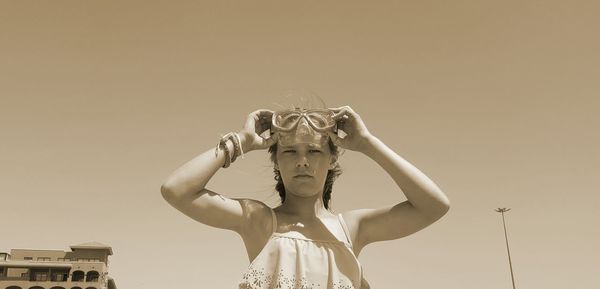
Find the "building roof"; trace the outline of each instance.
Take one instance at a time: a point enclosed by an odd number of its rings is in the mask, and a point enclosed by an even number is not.
[[[108,250],[109,254],[109,255],[113,255],[113,252],[111,247],[107,245],[97,242],[87,242],[82,244],[74,245],[70,246],[71,250],[80,249],[103,249]]]
[[[10,252],[19,251],[32,251],[49,252],[65,252],[64,250],[52,249],[39,249],[21,248],[15,248],[10,250],[12,251]]]

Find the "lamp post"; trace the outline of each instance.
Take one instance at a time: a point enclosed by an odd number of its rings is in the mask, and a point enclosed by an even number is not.
[[[505,237],[507,250],[508,254],[509,265],[510,269],[512,284],[513,289],[516,289],[515,284],[513,271],[511,258],[506,228],[504,216],[504,213],[509,211],[511,209],[509,208],[499,208],[494,210],[502,214],[502,218],[504,230]]]

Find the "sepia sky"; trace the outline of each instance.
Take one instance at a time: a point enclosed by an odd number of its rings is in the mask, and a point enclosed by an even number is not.
[[[0,1],[0,252],[14,248],[67,249],[71,245],[95,240],[113,247],[109,270],[119,288],[235,288],[249,262],[241,239],[236,233],[212,228],[191,220],[169,206],[160,196],[160,185],[173,170],[191,158],[215,146],[221,133],[240,130],[248,113],[260,108],[276,109],[282,94],[291,89],[307,89],[321,96],[330,107],[351,105],[374,135],[433,179],[448,194],[452,207],[444,218],[422,231],[401,239],[367,245],[358,258],[373,289],[403,288],[496,289],[512,288],[500,215],[493,210],[498,207],[511,207],[506,216],[517,289],[599,288],[598,261],[600,257],[600,138],[598,131],[600,104],[600,26],[598,1],[509,1],[212,1]],[[345,173],[335,182],[331,205],[335,211],[390,206],[406,199],[385,171],[366,156],[347,150],[340,160]],[[216,174],[207,187],[230,197],[256,198],[272,206],[278,205],[267,152],[255,151]]]

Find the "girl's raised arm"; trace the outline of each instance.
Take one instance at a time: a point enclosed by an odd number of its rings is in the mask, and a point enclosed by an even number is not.
[[[333,109],[336,113],[334,117],[338,122],[338,128],[348,134],[342,139],[335,134],[330,133],[334,143],[344,148],[364,153],[379,164],[392,178],[399,187],[408,200],[391,206],[377,209],[361,209],[345,212],[343,216],[347,221],[351,236],[356,242],[355,250],[357,254],[367,244],[379,241],[391,240],[406,236],[425,228],[440,218],[448,211],[450,204],[448,198],[436,184],[417,168],[397,154],[369,132],[359,115],[349,107]],[[381,192],[367,192],[371,194],[377,194]]]
[[[191,218],[209,226],[241,232],[250,221],[252,212],[266,205],[259,201],[248,199],[231,199],[205,188],[208,182],[217,171],[225,162],[225,154],[220,150],[215,156],[215,149],[210,149],[184,164],[173,172],[161,187],[161,193],[165,200],[174,207]],[[272,112],[268,110],[257,110],[248,116],[245,126],[238,134],[242,149],[245,153],[255,150],[267,148],[276,141],[276,136],[268,139],[261,138],[260,134],[269,129]],[[229,140],[226,144],[230,152],[234,151],[233,144]]]

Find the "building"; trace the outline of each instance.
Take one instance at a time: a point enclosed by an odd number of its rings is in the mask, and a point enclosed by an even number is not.
[[[70,246],[71,251],[26,249],[11,249],[10,253],[0,252],[0,289],[117,289],[114,280],[108,276],[108,256],[113,254],[111,247],[97,242],[91,242],[77,245]]]

